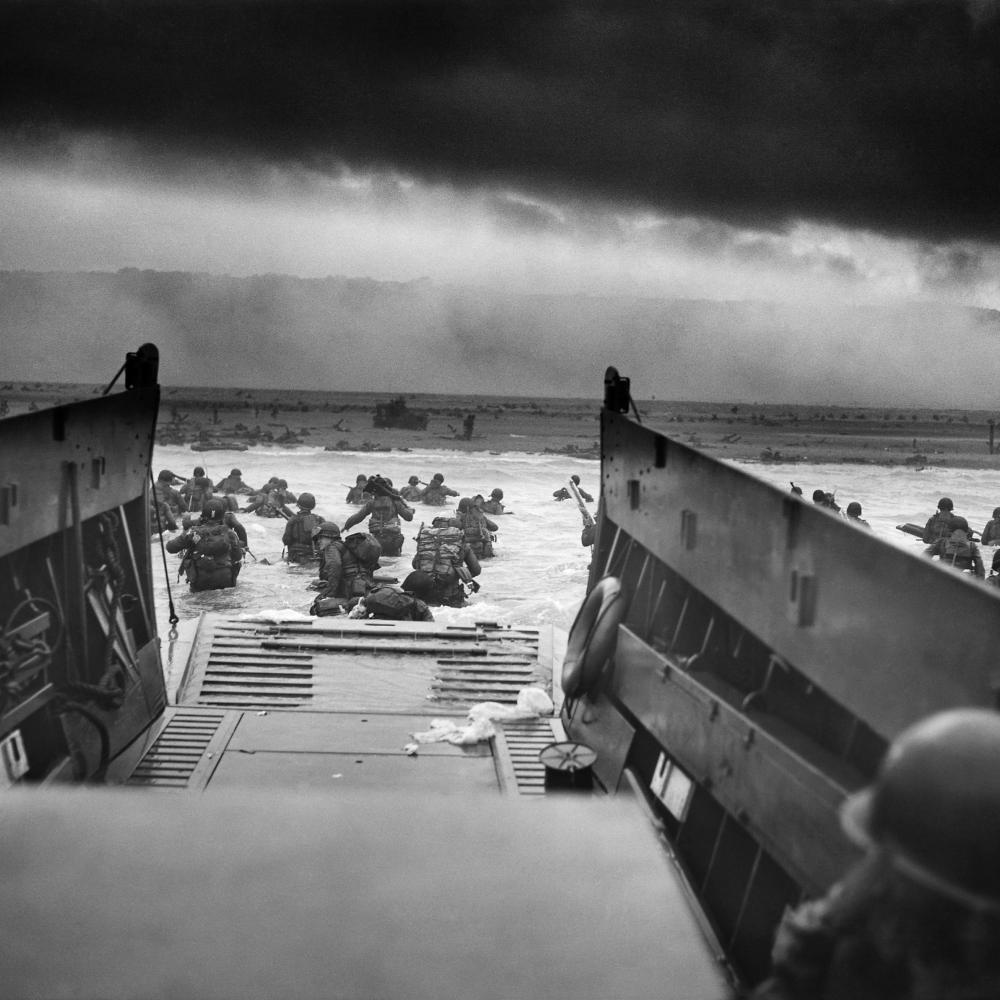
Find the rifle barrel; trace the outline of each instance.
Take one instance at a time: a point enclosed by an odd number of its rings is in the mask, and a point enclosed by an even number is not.
[[[568,487],[577,504],[584,522],[585,526],[591,526],[596,523],[594,517],[587,508],[580,494],[576,484],[571,478],[568,482]]]

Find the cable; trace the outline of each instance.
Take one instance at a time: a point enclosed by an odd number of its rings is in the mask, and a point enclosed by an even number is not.
[[[162,525],[159,510],[159,505],[156,501],[155,490],[155,483],[153,479],[152,468],[150,465],[149,472],[149,479],[153,489],[154,505],[160,543],[160,547],[167,592],[169,610],[170,614],[168,619],[171,625],[175,627],[180,622],[174,606],[169,580],[169,571],[166,559]]]

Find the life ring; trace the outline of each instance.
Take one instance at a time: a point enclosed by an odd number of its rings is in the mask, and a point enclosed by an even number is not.
[[[617,631],[625,612],[625,599],[619,578],[607,576],[600,579],[587,596],[577,614],[570,631],[562,671],[562,689],[567,698],[575,698],[592,690],[606,661],[613,654],[617,639]]]

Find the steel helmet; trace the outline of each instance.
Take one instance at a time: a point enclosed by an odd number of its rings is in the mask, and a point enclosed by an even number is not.
[[[206,501],[202,508],[202,520],[221,521],[228,508],[221,498],[213,498]]]
[[[193,473],[193,477],[197,478],[205,476],[205,469],[199,466],[194,468]]]
[[[504,494],[502,489],[498,488],[494,488],[491,492],[490,497],[498,500],[503,498]]]
[[[408,482],[411,485],[419,485],[419,477],[414,475],[409,477]]]
[[[953,501],[949,497],[944,497],[939,500],[937,506],[939,510],[943,510],[952,511],[954,507]]]
[[[316,503],[314,495],[308,492],[304,492],[299,495],[297,502],[298,506],[305,509],[310,510],[314,508]]]
[[[331,521],[326,521],[313,529],[311,536],[314,540],[320,538],[325,537],[335,539],[339,539],[341,536],[340,528],[337,524]]]
[[[976,707],[941,712],[910,726],[893,741],[872,786],[848,798],[840,812],[844,830],[854,842],[864,847],[878,846],[887,852],[896,868],[917,883],[977,910],[1000,910],[1000,713]]]
[[[862,509],[861,504],[855,501],[850,503],[849,503],[846,510],[848,515],[855,515],[860,516],[862,513]]]

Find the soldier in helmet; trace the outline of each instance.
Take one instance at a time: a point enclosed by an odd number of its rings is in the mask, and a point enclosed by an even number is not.
[[[297,563],[311,563],[318,559],[313,542],[313,531],[322,524],[324,519],[313,511],[317,501],[312,493],[302,492],[297,499],[298,510],[287,520],[281,541],[286,548],[286,561]]]
[[[153,490],[157,503],[165,503],[173,519],[179,517],[187,508],[186,500],[172,485],[177,482],[185,482],[170,470],[161,470],[158,475]]]
[[[332,543],[341,541],[341,532],[339,526],[331,521],[324,521],[312,531],[312,541],[319,564],[318,568],[321,587],[325,587],[328,580],[328,562],[333,560],[339,568],[340,564],[340,548]]]
[[[372,476],[367,481],[367,491],[373,496],[358,511],[350,515],[343,524],[345,534],[352,527],[369,518],[369,531],[379,542],[382,554],[390,557],[399,555],[404,541],[400,523],[400,518],[406,521],[413,521],[414,511],[392,487],[391,480],[378,476]]]
[[[974,541],[967,521],[964,517],[952,515],[949,520],[950,533],[941,536],[925,549],[925,555],[931,558],[937,557],[942,563],[962,572],[968,572],[980,578],[985,578],[985,569],[980,550]]]
[[[490,498],[481,506],[484,513],[497,515],[504,513],[504,505],[502,501],[504,496],[503,490],[499,488],[494,488],[490,494]]]
[[[199,521],[165,544],[168,552],[182,554],[181,569],[185,574],[192,591],[227,588],[234,586],[242,565],[243,549],[237,534],[226,522],[227,508],[219,498],[212,498],[205,502]]]
[[[573,474],[570,478],[577,488],[578,493],[584,502],[593,502],[593,496],[583,489],[580,485],[581,480],[579,475]],[[563,487],[553,492],[553,498],[560,501],[570,499],[572,495],[567,487]]]
[[[456,497],[460,494],[455,490],[445,485],[443,473],[435,473],[423,494],[422,501],[426,504],[437,506],[444,506],[448,501],[448,497]]]
[[[849,522],[857,526],[871,529],[870,525],[862,516],[863,511],[860,503],[856,501],[851,501],[846,508],[846,517]]]
[[[345,502],[356,505],[362,505],[371,499],[371,495],[366,490],[367,480],[367,476],[363,474],[359,474],[356,478],[356,483],[354,487],[349,488],[348,494],[346,495]]]
[[[196,512],[202,510],[206,501],[212,498],[214,491],[214,486],[211,479],[206,476],[204,468],[199,466],[194,468],[192,477],[179,488],[179,493],[183,499],[185,510]]]
[[[331,522],[324,522],[316,531],[316,538],[319,554],[322,588],[309,612],[318,615],[340,614],[351,599],[364,596],[375,586],[374,573],[378,568],[381,549],[377,540],[371,534],[360,532],[342,539],[340,529]]]
[[[411,475],[406,486],[399,491],[402,498],[408,502],[415,501],[419,501],[423,499],[424,490],[420,485],[419,477],[415,475]]]
[[[944,537],[950,535],[952,531],[951,522],[953,518],[954,503],[950,497],[942,497],[938,503],[936,512],[928,520],[925,525],[922,538],[923,542],[929,545]]]
[[[243,494],[252,494],[253,490],[242,480],[242,471],[238,468],[233,468],[230,472],[228,476],[215,485],[215,492],[221,494],[230,494],[234,495]]]
[[[1000,772],[1000,714],[986,709],[952,709],[932,716],[906,729],[892,744],[873,785],[846,800],[841,812],[845,834],[866,852],[861,861],[822,898],[785,913],[772,950],[772,974],[753,994],[754,1000],[984,1000],[1000,996]]]

